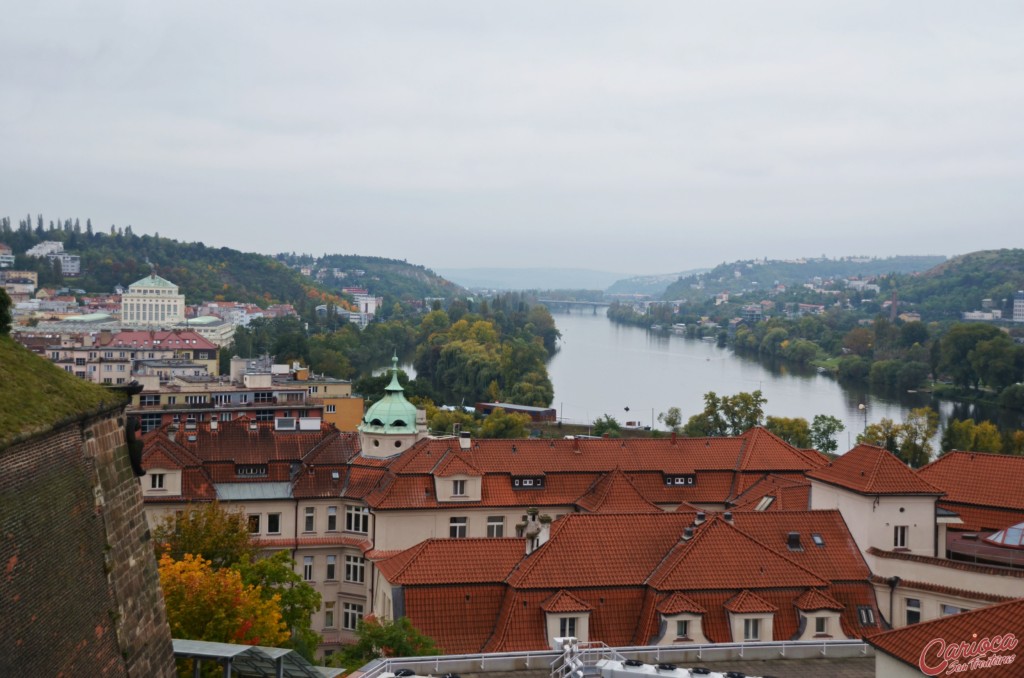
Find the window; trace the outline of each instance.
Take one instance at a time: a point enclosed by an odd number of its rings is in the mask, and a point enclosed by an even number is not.
[[[249,532],[257,535],[260,531],[260,514],[250,514],[248,517],[248,524]]]
[[[263,477],[267,475],[267,465],[263,464],[244,464],[240,465],[236,465],[236,476],[243,477]]]
[[[332,414],[336,412],[336,406],[333,404],[329,404],[325,406],[325,410],[327,414]]]
[[[466,496],[465,486],[466,480],[453,480],[452,483],[452,492],[453,496]]]
[[[333,628],[335,624],[335,602],[324,602],[324,628]]]
[[[967,610],[966,609],[946,604],[941,604],[941,612],[942,616],[946,616],[958,614]]]
[[[500,538],[504,536],[504,516],[489,516],[487,522],[487,537],[492,538]]]
[[[343,603],[343,616],[342,625],[345,630],[355,630],[358,623],[363,617],[363,605],[352,603]]]
[[[281,513],[272,513],[268,514],[267,527],[267,532],[270,534],[279,534],[281,530],[280,528],[281,522]]]
[[[306,581],[313,581],[313,568],[314,556],[305,556],[303,563],[303,579]]]
[[[908,526],[902,525],[898,525],[894,527],[894,548],[907,548],[907,544]]]
[[[329,506],[327,509],[327,531],[337,531],[337,506]]]
[[[142,433],[146,433],[155,429],[159,428],[162,422],[162,415],[159,413],[148,413],[146,414],[142,414],[140,418],[141,429]]]
[[[756,641],[760,640],[760,619],[753,618],[755,619],[744,619],[744,641]]]
[[[368,520],[369,518],[368,509],[364,507],[354,506],[346,506],[346,530],[351,532],[368,533]]]
[[[272,392],[257,392],[253,394],[255,403],[269,403],[273,402],[273,396]]]
[[[468,531],[468,518],[464,517],[452,517],[450,520],[450,538],[466,538]]]
[[[561,617],[559,621],[559,637],[576,637],[577,617]]]
[[[921,604],[919,599],[911,598],[906,598],[906,623],[907,625],[919,623],[921,620]]]
[[[204,404],[206,401],[206,397],[202,395],[186,395],[185,400],[186,404]]]
[[[155,473],[150,476],[151,478],[151,489],[164,489],[164,480],[165,474],[159,473]]]
[[[812,533],[811,536],[814,544],[819,547],[824,547],[824,540],[821,534],[817,533]]]
[[[167,399],[167,404],[176,404],[177,400],[177,396],[168,396]]]
[[[326,555],[326,580],[331,581],[336,580],[336,571],[337,557],[334,555]]]
[[[304,532],[313,532],[315,525],[315,507],[305,507],[304,524]]]
[[[874,614],[872,608],[868,606],[858,606],[858,616],[861,626],[875,626],[875,621]]]
[[[363,583],[365,579],[365,559],[359,556],[353,556],[347,555],[345,558],[345,582]]]
[[[160,404],[160,396],[157,394],[152,394],[148,395],[144,395],[140,396],[140,406],[156,406]]]
[[[269,422],[275,420],[275,412],[272,410],[258,410],[255,417],[256,421]]]
[[[676,620],[676,638],[683,639],[689,639],[689,620]]]
[[[826,617],[819,616],[815,618],[815,635],[828,635],[828,618]]]

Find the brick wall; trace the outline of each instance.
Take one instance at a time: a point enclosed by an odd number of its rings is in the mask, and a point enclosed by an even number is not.
[[[0,451],[0,676],[174,676],[174,663],[168,626],[137,480],[132,473],[125,442],[123,411],[74,422]]]

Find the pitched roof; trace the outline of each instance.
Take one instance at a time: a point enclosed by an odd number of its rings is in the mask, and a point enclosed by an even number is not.
[[[805,477],[795,477],[772,473],[764,476],[745,488],[741,494],[732,500],[734,512],[743,511],[752,511],[805,510],[809,507],[810,481]]]
[[[679,592],[675,592],[668,596],[661,602],[656,605],[656,611],[664,615],[674,615],[686,613],[699,614],[705,614],[707,610],[691,599]]]
[[[475,477],[483,475],[480,470],[462,456],[456,452],[449,452],[445,456],[439,463],[434,472],[434,476],[444,478],[459,475],[473,476]]]
[[[586,493],[577,499],[575,504],[586,511],[593,513],[660,513],[660,509],[641,494],[620,468],[616,467],[613,471],[604,475],[591,486]]]
[[[943,501],[1004,509],[1024,510],[1024,494],[1021,490],[1020,480],[1024,475],[1024,457],[989,453],[952,451],[918,470],[920,477],[945,492]]]
[[[861,494],[876,495],[943,495],[942,491],[922,478],[887,450],[872,445],[860,444],[824,467],[807,473],[807,477],[852,490]]]
[[[745,442],[742,448],[742,455],[737,464],[737,469],[743,471],[763,471],[800,470],[825,466],[825,461],[820,455],[794,447],[766,429],[759,426],[750,429],[739,437]]]
[[[516,538],[485,539],[479,538],[463,539],[428,539],[413,547],[376,563],[377,567],[387,580],[395,584],[409,585],[418,584],[451,584],[496,583],[504,581],[515,566],[525,556],[525,540]]]
[[[826,609],[842,611],[844,606],[826,593],[816,589],[809,589],[794,601],[794,605],[800,610],[811,611]]]
[[[937,668],[943,664],[943,654],[946,649],[962,645],[971,648],[985,639],[1005,638],[1020,629],[1020,622],[1024,615],[1024,598],[912,625],[870,636],[866,640],[877,649],[915,668],[919,668],[920,661],[930,668]],[[996,657],[1011,657],[1002,647],[992,649],[986,654],[978,653],[980,660],[989,661]],[[967,663],[971,657],[960,655]],[[999,672],[998,675],[1009,675]],[[991,666],[1001,666],[997,663]]]
[[[557,593],[547,600],[541,605],[541,609],[548,613],[579,612],[588,612],[592,611],[593,607],[574,596],[566,590],[560,589]]]
[[[678,543],[648,579],[649,586],[662,591],[687,590],[712,590],[775,587],[824,587],[828,582],[794,561],[744,533],[720,518],[714,517],[697,529],[692,539]]]
[[[739,594],[727,601],[723,607],[730,612],[739,614],[750,613],[755,613],[776,612],[779,608],[748,590],[743,590]]]

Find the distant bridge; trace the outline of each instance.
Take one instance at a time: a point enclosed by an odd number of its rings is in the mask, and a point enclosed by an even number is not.
[[[611,303],[605,302],[566,300],[544,299],[537,299],[539,303],[543,304],[551,310],[564,310],[568,312],[575,308],[585,309],[590,308],[595,316],[599,307],[609,307]]]

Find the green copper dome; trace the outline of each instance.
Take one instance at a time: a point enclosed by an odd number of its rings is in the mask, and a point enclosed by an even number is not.
[[[361,433],[380,434],[416,434],[416,407],[404,397],[404,391],[397,378],[397,357],[392,358],[392,377],[390,383],[385,389],[385,396],[369,407],[358,429]]]

